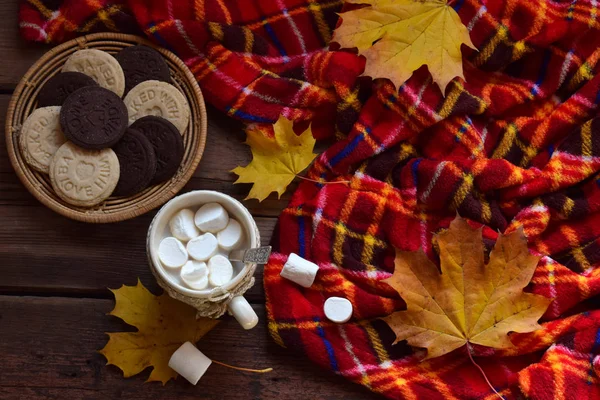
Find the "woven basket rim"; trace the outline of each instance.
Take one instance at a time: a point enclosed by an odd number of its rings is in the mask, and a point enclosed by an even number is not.
[[[66,217],[83,222],[94,223],[109,223],[118,222],[137,217],[164,204],[183,188],[193,175],[199,164],[205,148],[207,133],[207,119],[205,102],[202,93],[194,76],[187,66],[172,52],[156,45],[144,38],[134,35],[118,33],[95,33],[70,40],[51,49],[39,58],[26,72],[15,89],[8,106],[5,127],[6,146],[11,164],[21,182],[34,197],[48,208]],[[143,207],[137,207],[135,203],[128,205],[122,209],[108,212],[77,209],[64,203],[60,203],[48,196],[32,184],[19,163],[17,154],[18,148],[17,138],[13,131],[15,114],[19,104],[28,101],[30,95],[23,98],[23,92],[30,84],[30,78],[62,52],[73,47],[84,48],[88,42],[103,40],[113,41],[117,45],[124,45],[141,44],[154,48],[179,68],[178,72],[185,78],[186,84],[192,90],[193,100],[184,93],[191,107],[193,101],[198,104],[199,116],[192,111],[188,128],[190,132],[194,131],[193,124],[199,126],[199,142],[194,151],[193,157],[189,166],[178,178],[167,186],[161,187],[159,195]],[[32,169],[29,165],[25,164],[26,168]]]

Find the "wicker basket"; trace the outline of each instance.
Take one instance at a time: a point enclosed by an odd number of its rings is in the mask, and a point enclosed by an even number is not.
[[[155,46],[145,39],[131,35],[111,33],[98,33],[74,39],[52,49],[39,59],[26,73],[17,87],[9,104],[6,122],[6,144],[10,160],[18,176],[28,190],[42,203],[59,214],[80,221],[94,223],[108,223],[126,220],[143,214],[165,203],[184,187],[193,174],[199,163],[204,150],[207,132],[207,121],[205,105],[201,91],[193,75],[184,63],[171,52]],[[51,77],[60,72],[62,66],[70,55],[79,49],[90,48],[102,50],[113,54],[128,46],[142,44],[155,48],[163,55],[171,71],[172,83],[187,97],[191,110],[190,122],[184,136],[184,155],[182,163],[174,177],[164,183],[150,187],[131,197],[110,197],[104,202],[92,208],[84,208],[71,205],[60,199],[54,192],[48,176],[33,169],[26,162],[19,149],[18,138],[22,124],[36,107],[38,93],[44,83]]]

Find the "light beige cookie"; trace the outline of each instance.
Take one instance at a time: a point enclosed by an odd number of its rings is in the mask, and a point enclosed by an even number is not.
[[[50,166],[50,177],[52,185],[57,195],[66,202],[78,206],[89,207],[100,203],[110,196],[117,184],[120,174],[119,160],[112,149],[92,150],[83,149],[70,142],[66,142],[56,153]]]
[[[67,140],[63,134],[59,120],[61,106],[50,106],[36,109],[26,120],[23,125],[20,132],[19,141],[21,152],[26,161],[30,166],[39,171],[44,173],[48,173],[50,164],[55,153]]]
[[[132,88],[125,97],[124,102],[128,110],[130,124],[145,116],[152,115],[164,118],[169,121],[183,134],[188,126],[190,115],[190,108],[186,98],[176,87],[164,82],[153,80],[149,80],[141,83]]]
[[[125,79],[123,71],[119,63],[113,56],[106,52],[94,49],[83,49],[72,54],[67,60],[62,69],[62,72],[79,72],[91,77],[102,87],[111,90],[122,98],[125,87]]]

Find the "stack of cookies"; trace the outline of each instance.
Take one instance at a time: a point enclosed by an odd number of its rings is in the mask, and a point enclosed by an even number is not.
[[[189,123],[190,109],[186,98],[175,86],[171,85],[169,68],[160,53],[148,46],[131,46],[114,55],[95,49],[78,50],[69,57],[60,72],[48,80],[38,92],[38,107],[27,119],[20,130],[19,144],[24,158],[32,168],[49,175],[52,186],[57,195],[66,202],[75,206],[90,207],[101,203],[110,196],[131,196],[153,185],[170,179],[178,170],[184,155],[183,135]]]

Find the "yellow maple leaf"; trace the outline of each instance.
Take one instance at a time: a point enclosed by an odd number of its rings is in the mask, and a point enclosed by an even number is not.
[[[407,304],[407,310],[394,313],[383,319],[394,331],[397,337],[395,341],[406,340],[410,346],[427,348],[427,358],[439,357],[469,343],[496,348],[508,348],[514,346],[508,336],[509,332],[529,332],[542,328],[537,322],[552,301],[546,297],[522,291],[531,279],[540,258],[529,253],[522,228],[507,235],[500,235],[489,257],[489,263],[485,264],[481,229],[472,229],[463,218],[457,216],[448,229],[436,235],[440,253],[441,273],[422,250],[415,252],[396,251],[394,275],[385,281],[397,291]]]
[[[123,371],[124,377],[129,377],[139,373],[149,366],[154,366],[147,382],[159,381],[165,384],[169,379],[177,377],[177,373],[168,366],[169,359],[176,349],[186,341],[196,342],[216,325],[219,321],[213,319],[205,318],[196,319],[196,310],[192,307],[170,297],[165,293],[160,296],[156,296],[149,292],[139,281],[136,286],[123,286],[119,289],[111,290],[115,297],[115,308],[108,314],[118,317],[128,324],[138,328],[138,332],[124,332],[108,333],[109,340],[105,347],[99,352],[107,358],[107,365],[115,365]]]
[[[268,138],[258,130],[252,129],[247,130],[247,143],[251,148],[253,159],[246,167],[238,167],[233,170],[240,177],[233,183],[254,183],[246,199],[255,198],[262,202],[271,192],[276,191],[279,197],[284,193],[287,187],[299,173],[308,167],[317,155],[312,153],[315,143],[310,127],[300,135],[296,135],[293,130],[293,122],[281,115],[277,122],[273,124],[274,132],[274,138]]]
[[[398,89],[420,66],[426,65],[434,80],[440,87],[443,95],[449,82],[457,76],[464,79],[462,64],[461,44],[464,44],[476,50],[470,38],[469,33],[456,12],[445,0],[345,0],[349,3],[366,4],[371,6],[341,13],[342,23],[334,32],[333,41],[338,42],[342,48],[358,48],[359,54],[366,57],[366,66],[363,75],[374,78],[389,78]]]

